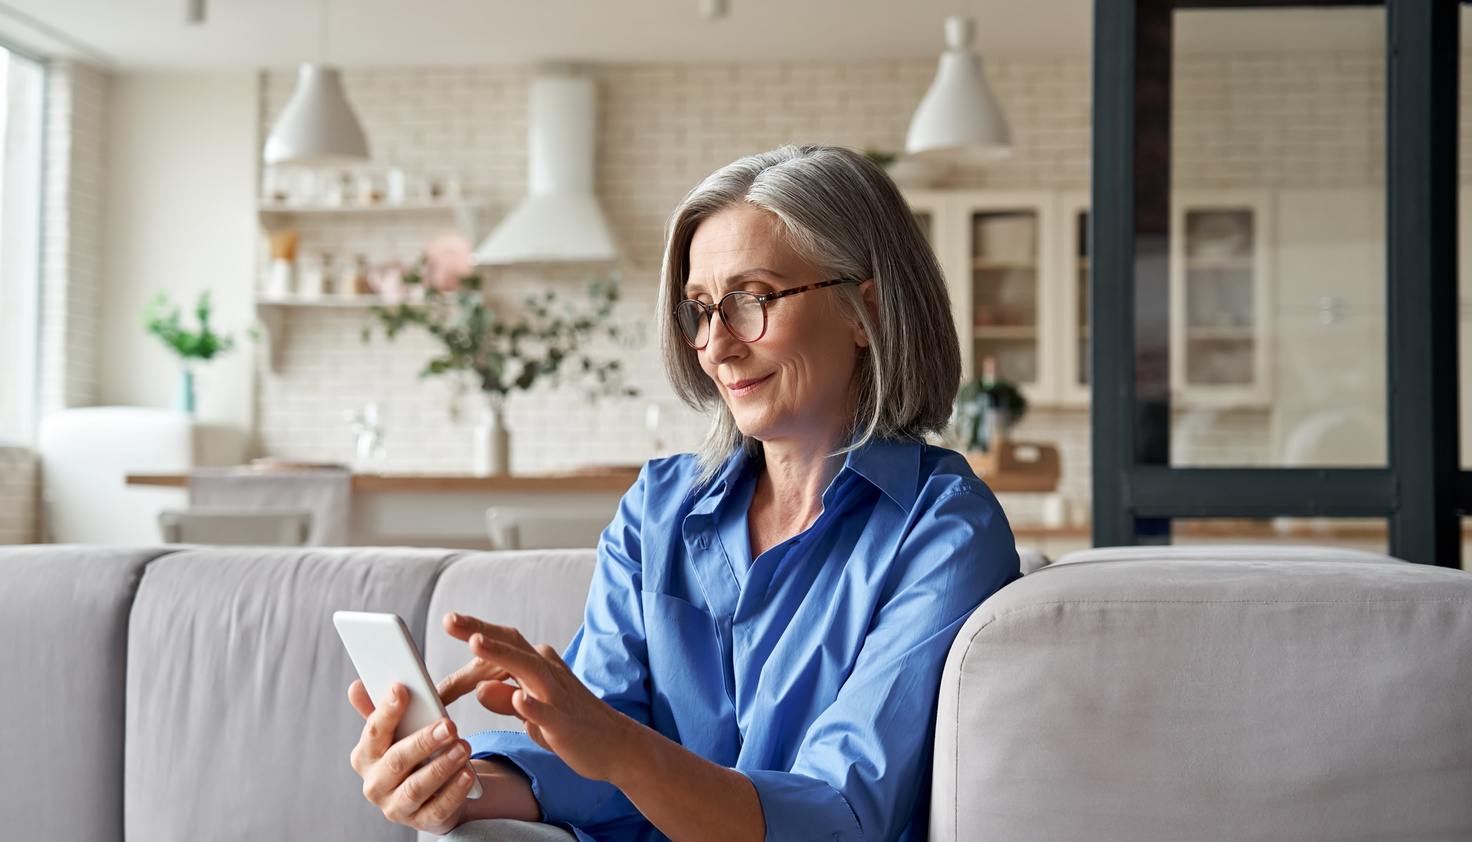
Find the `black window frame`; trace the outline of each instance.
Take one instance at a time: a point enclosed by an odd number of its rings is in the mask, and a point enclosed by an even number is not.
[[[1459,387],[1457,278],[1459,11],[1457,0],[1397,0],[1393,3],[1262,0],[1096,0],[1094,20],[1091,250],[1093,533],[1095,547],[1169,542],[1171,518],[1382,517],[1388,520],[1390,554],[1416,563],[1461,567],[1461,513],[1472,512],[1472,471],[1461,471],[1458,435]],[[1169,223],[1171,90],[1174,12],[1180,9],[1383,5],[1386,9],[1386,265],[1388,459],[1386,468],[1184,468],[1170,466],[1169,338],[1163,327],[1169,292],[1167,268],[1161,259]]]

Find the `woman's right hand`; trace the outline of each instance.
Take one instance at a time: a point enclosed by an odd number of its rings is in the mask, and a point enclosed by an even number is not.
[[[389,695],[376,708],[359,680],[349,687],[349,701],[366,720],[363,731],[349,758],[353,769],[363,778],[363,796],[381,810],[387,820],[435,835],[444,835],[462,822],[473,777],[466,767],[470,745],[457,737],[454,723],[445,718],[394,743],[393,736],[409,700],[406,687],[394,683]],[[447,750],[432,762],[420,768],[424,761],[441,748]]]

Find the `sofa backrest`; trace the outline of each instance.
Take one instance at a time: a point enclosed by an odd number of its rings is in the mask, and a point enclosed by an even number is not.
[[[456,559],[441,576],[430,602],[425,633],[425,660],[432,677],[438,680],[466,663],[470,657],[466,644],[446,634],[441,623],[445,614],[452,611],[470,615],[491,623],[516,627],[531,644],[550,644],[563,651],[580,626],[597,554],[589,550],[543,550],[469,554]],[[462,736],[488,729],[525,730],[521,720],[489,712],[469,694],[448,707]]]
[[[0,549],[0,744],[0,837],[19,840],[70,839],[110,842],[122,841],[124,713],[128,617],[146,563],[166,551],[48,545]]]
[[[1272,550],[1177,553],[1164,549],[1134,560],[1110,554],[1064,560],[1009,585],[977,609],[960,632],[947,662],[939,702],[930,839],[1132,840],[1472,839],[1472,735],[1466,708],[1472,689],[1472,574],[1377,558],[1336,562],[1275,558]]]
[[[347,759],[363,725],[348,703],[345,690],[356,675],[330,620],[338,609],[397,612],[421,638],[425,614],[436,579],[455,554],[442,550],[380,549],[293,549],[233,547],[187,550],[161,557],[147,566],[131,614],[127,658],[125,780],[125,838],[173,842],[202,840],[308,839],[411,840],[413,831],[389,824],[361,795],[362,784]]]

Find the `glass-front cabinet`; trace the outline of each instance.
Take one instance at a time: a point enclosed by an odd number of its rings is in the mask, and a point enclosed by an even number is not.
[[[923,232],[929,224],[928,233],[950,288],[951,303],[961,345],[963,373],[968,380],[979,375],[985,358],[994,360],[998,377],[1016,384],[1032,402],[1049,403],[1057,392],[1050,312],[1058,305],[1047,279],[1054,273],[1055,202],[1050,192],[928,191],[908,195]]]
[[[1172,390],[1177,398],[1195,405],[1264,406],[1271,402],[1268,345],[1271,304],[1268,285],[1272,236],[1271,197],[1266,191],[1219,191],[1173,195],[1170,246]]]
[[[967,380],[978,376],[984,359],[993,358],[999,377],[1017,384],[1034,405],[1082,408],[1089,404],[1091,379],[1089,197],[1086,191],[919,191],[906,194],[917,220],[933,246],[948,282]],[[1176,197],[1172,216],[1170,324],[1174,397],[1179,406],[1261,406],[1271,401],[1269,365],[1271,194],[1265,191],[1224,191],[1186,192]]]
[[[1070,407],[1085,407],[1089,404],[1092,367],[1090,320],[1091,304],[1090,294],[1089,195],[1084,191],[1060,194],[1060,223],[1063,227],[1063,267],[1060,282],[1063,300],[1060,323],[1062,345],[1059,404]]]

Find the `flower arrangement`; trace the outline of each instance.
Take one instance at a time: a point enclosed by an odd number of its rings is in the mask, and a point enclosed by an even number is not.
[[[617,278],[592,281],[588,287],[589,303],[578,308],[566,303],[552,290],[525,299],[524,313],[510,317],[491,308],[483,294],[479,276],[470,273],[469,244],[438,240],[431,244],[419,266],[403,275],[404,301],[371,308],[378,325],[390,341],[406,329],[420,329],[438,340],[443,348],[424,365],[419,377],[460,374],[469,378],[480,392],[499,403],[516,390],[528,390],[543,380],[561,384],[569,372],[585,383],[590,398],[638,395],[638,390],[624,386],[620,360],[598,360],[588,353],[587,344],[599,335],[618,340],[624,335],[610,320],[619,295]],[[363,330],[364,342],[372,338],[372,324]]]
[[[200,328],[196,331],[192,331],[183,326],[180,308],[171,304],[166,292],[160,291],[150,302],[144,314],[144,326],[149,333],[157,337],[183,360],[210,360],[231,350],[234,346],[233,336],[216,334],[209,324],[212,312],[211,294],[207,289],[199,295],[194,312]]]
[[[180,358],[182,363],[175,393],[174,405],[177,410],[192,415],[196,408],[195,375],[190,363],[197,361],[208,361],[233,349],[234,336],[217,334],[209,324],[212,313],[211,293],[207,290],[200,294],[193,312],[199,325],[198,330],[191,330],[184,326],[180,308],[171,304],[166,292],[160,291],[149,303],[144,314],[144,328],[151,334],[157,337]],[[256,334],[253,329],[248,333],[254,338]]]

